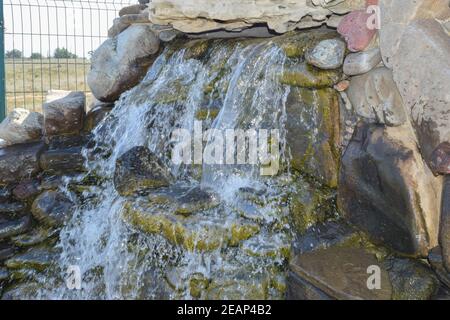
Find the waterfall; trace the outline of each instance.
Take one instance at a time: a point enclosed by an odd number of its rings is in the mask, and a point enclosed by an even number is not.
[[[179,48],[175,45],[169,46],[154,63],[140,84],[122,95],[112,111],[94,130],[92,141],[84,150],[88,172],[80,177],[68,179],[62,188],[74,201],[76,208],[74,215],[61,231],[57,247],[60,253],[57,268],[59,277],[46,275],[46,286],[38,294],[43,298],[100,299],[204,298],[213,299],[266,298],[283,298],[287,256],[290,248],[290,232],[287,219],[288,211],[282,199],[290,178],[281,172],[275,177],[260,176],[259,165],[176,165],[171,162],[170,153],[173,143],[170,133],[179,128],[193,130],[199,110],[206,108],[209,116],[216,107],[220,108],[216,118],[203,121],[204,129],[278,129],[280,133],[282,161],[284,153],[284,139],[285,103],[290,88],[279,83],[279,76],[284,64],[285,55],[279,47],[270,41],[215,41],[209,43],[208,51],[200,58],[191,58],[190,48]],[[193,190],[206,190],[219,203],[185,217],[180,217],[149,200],[152,195],[124,198],[116,192],[113,182],[116,160],[133,146],[146,146],[165,163],[170,165],[170,170],[177,180],[174,186],[154,193],[173,196],[178,199]],[[124,218],[125,208],[131,204],[134,211],[145,216],[162,216],[203,241],[210,241],[211,235],[221,244],[203,250],[198,243],[192,249],[169,240],[167,234],[147,233]],[[67,288],[65,280],[67,269],[73,266],[80,268],[81,290]],[[72,183],[82,183],[88,179],[95,179],[97,183],[85,189],[81,195],[75,195],[69,190]],[[236,234],[240,237],[238,243],[232,238]],[[204,146],[212,142],[210,137]]]

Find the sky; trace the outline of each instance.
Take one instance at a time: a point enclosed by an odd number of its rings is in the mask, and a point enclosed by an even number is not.
[[[5,27],[5,52],[14,48],[22,51],[25,57],[29,57],[33,53],[40,53],[45,57],[52,55],[56,48],[63,47],[80,57],[89,57],[89,53],[96,49],[106,38],[108,29],[112,24],[114,18],[118,16],[118,12],[122,7],[139,2],[136,0],[4,0],[3,4]]]

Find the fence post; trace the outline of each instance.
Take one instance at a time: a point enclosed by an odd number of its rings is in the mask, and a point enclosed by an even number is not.
[[[4,38],[4,27],[3,4],[3,0],[0,0],[0,122],[5,118],[6,112],[6,102],[5,81],[5,61]]]

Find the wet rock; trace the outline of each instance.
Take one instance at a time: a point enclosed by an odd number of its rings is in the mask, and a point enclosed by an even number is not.
[[[31,220],[29,216],[25,216],[17,219],[9,220],[0,220],[0,240],[3,240],[19,234],[21,234],[25,232],[30,228],[31,224]]]
[[[84,130],[85,132],[89,132],[93,130],[111,111],[114,106],[113,104],[99,104],[95,106],[87,113],[86,118],[84,124]]]
[[[230,245],[234,246],[241,242],[250,238],[259,232],[259,227],[257,224],[244,222],[237,219],[234,223],[224,226],[223,221],[214,219],[213,217],[207,220],[203,217],[199,215],[188,216],[187,218],[181,215],[167,213],[164,208],[158,210],[153,203],[148,204],[140,202],[139,203],[127,202],[124,206],[123,216],[126,222],[145,233],[160,235],[167,239],[171,244],[179,246],[188,251],[213,251],[224,245]]]
[[[128,196],[153,189],[170,186],[169,185],[172,178],[170,173],[162,162],[146,147],[133,147],[117,159],[114,177],[114,184],[118,193],[123,196]]]
[[[71,200],[67,198],[64,194],[56,191],[45,191],[34,200],[31,211],[34,217],[39,221],[49,226],[56,227],[63,225],[66,220],[70,217],[73,211],[73,204]]]
[[[396,55],[392,58],[394,80],[398,87],[418,138],[423,157],[430,163],[432,153],[441,143],[450,141],[450,115],[449,111],[450,97],[450,84],[448,72],[450,68],[450,55],[446,54],[450,51],[450,37],[443,29],[439,22],[432,20],[418,20],[408,26],[405,30]],[[422,59],[427,56],[426,62]],[[411,65],[416,66],[411,69]]]
[[[382,267],[374,255],[361,248],[343,247],[329,247],[331,248],[317,250],[312,252],[308,252],[297,256],[292,260],[289,266],[290,271],[307,283],[306,292],[296,294],[299,295],[309,297],[313,291],[313,296],[318,298],[324,296],[316,291],[318,289],[320,293],[325,293],[325,299],[328,296],[334,299],[381,300],[391,299],[392,289],[388,271]],[[368,281],[368,268],[371,266],[380,266],[380,281],[381,287],[377,290],[370,290],[367,285]],[[316,290],[308,289],[312,285]],[[292,284],[298,286],[298,281]],[[289,288],[292,283],[288,283]]]
[[[315,89],[326,88],[330,88],[339,82],[341,78],[341,74],[339,70],[321,70],[309,65],[305,64],[295,65],[286,67],[281,76],[280,81],[283,84],[289,85],[294,87],[311,88]]]
[[[9,277],[9,273],[7,269],[2,267],[0,267],[0,282],[7,280],[8,280]]]
[[[345,59],[344,63],[343,68],[344,73],[351,76],[363,74],[368,72],[374,68],[382,61],[381,54],[379,48],[375,48],[369,50],[357,53],[352,53],[348,55]]]
[[[8,269],[20,269],[24,268],[31,269],[38,271],[43,271],[50,265],[55,261],[53,261],[55,254],[47,249],[39,248],[34,248],[24,253],[18,254],[11,258],[6,261],[5,264]]]
[[[409,127],[384,127],[359,123],[353,137],[348,146],[341,163],[338,193],[338,203],[340,210],[349,221],[368,233],[373,241],[386,245],[398,252],[409,255],[426,257],[429,249],[437,245],[437,238],[439,219],[439,206],[442,181],[434,177],[424,162],[417,148],[415,138]]]
[[[337,177],[339,158],[339,103],[337,93],[332,89],[325,89],[316,91],[302,88],[292,88],[286,102],[286,109],[287,117],[286,128],[287,132],[286,137],[292,158],[291,163],[292,167],[306,175],[314,177],[323,184],[330,187],[335,187],[337,184]]]
[[[15,108],[0,124],[0,139],[4,140],[3,146],[18,144],[39,140],[42,136],[43,120],[43,116],[39,113],[20,108]]]
[[[218,206],[219,204],[218,196],[199,187],[190,188],[186,189],[186,188],[174,186],[166,189],[149,194],[148,198],[150,202],[163,206],[169,211],[181,215],[187,216],[200,211],[205,211]]]
[[[12,215],[17,214],[21,212],[25,209],[25,205],[23,203],[19,202],[3,202],[1,203],[0,204],[0,214],[5,214]]]
[[[442,249],[443,262],[446,269],[450,272],[450,177],[445,175],[444,185],[442,193],[442,197],[441,212],[440,221],[439,242]]]
[[[438,288],[438,282],[432,270],[424,263],[420,261],[411,259],[388,258],[383,264],[388,271],[392,287],[392,300],[428,300],[435,294]]]
[[[84,92],[70,92],[69,94],[59,99],[44,103],[43,107],[44,121],[44,130],[47,137],[58,135],[67,135],[78,134],[83,127],[83,123],[85,115],[85,96]]]
[[[377,29],[370,30],[367,26],[367,22],[370,18],[371,14],[366,12],[366,10],[356,10],[346,15],[341,21],[337,29],[337,30],[343,37],[346,40],[348,49],[353,52],[361,51],[368,47],[376,33]]]
[[[98,100],[106,102],[114,102],[120,95],[120,94],[136,85],[146,73],[147,69],[153,62],[154,56],[159,50],[159,40],[148,25],[132,25],[116,37],[108,39],[95,51],[92,57],[92,62],[91,69],[88,75],[88,83],[94,95]],[[128,49],[133,47],[133,51]]]
[[[309,182],[304,179],[298,178],[294,185],[296,190],[290,195],[289,207],[290,211],[290,216],[293,225],[293,229],[299,233],[302,234],[309,228],[330,218],[333,217],[336,211],[334,199],[335,199],[335,191],[322,188],[318,183]]]
[[[0,202],[5,202],[10,200],[12,194],[11,189],[9,186],[0,186]]]
[[[67,174],[75,172],[80,172],[84,171],[84,165],[85,159],[82,153],[82,147],[71,147],[71,148],[52,150],[48,150],[42,153],[40,160],[40,165],[42,170],[50,174],[61,174],[59,175]]]
[[[2,262],[5,260],[6,260],[14,255],[16,251],[16,248],[12,245],[5,242],[0,242],[0,262]]]
[[[38,290],[42,288],[42,285],[35,282],[27,282],[23,283],[20,283],[8,288],[8,289],[4,291],[1,297],[2,300],[20,300],[33,299],[37,299],[36,292],[37,294]]]
[[[324,40],[320,42],[313,48],[306,53],[305,57],[307,62],[312,65],[321,69],[335,69],[339,68],[342,64],[344,60],[345,50],[345,43],[340,40],[336,39],[331,39],[329,40]]]
[[[428,261],[431,266],[441,282],[447,286],[449,289],[450,287],[450,272],[447,271],[444,265],[442,256],[442,252],[440,247],[434,247],[430,252],[428,257]]]
[[[381,67],[373,70],[366,74],[358,76],[352,77],[347,94],[357,115],[364,118],[366,121],[394,126],[400,125],[406,122],[407,118],[406,112],[402,98],[393,80],[391,70]]]
[[[29,232],[11,238],[11,242],[18,247],[28,247],[35,246],[44,242],[50,238],[55,235],[55,231],[42,227],[37,227],[39,228],[34,228]]]
[[[21,182],[12,190],[12,192],[15,198],[19,200],[27,200],[34,197],[38,195],[40,191],[40,181],[36,179],[29,179]]]
[[[296,254],[300,254],[320,249],[325,249],[332,246],[340,246],[352,243],[356,243],[360,237],[357,231],[350,227],[349,225],[342,221],[328,221],[310,228],[293,243],[293,249]]]
[[[28,143],[26,144],[15,145],[0,149],[0,185],[3,185],[21,181],[22,180],[27,179],[35,175],[40,171],[39,160],[40,155],[45,149],[45,145],[42,143]]]

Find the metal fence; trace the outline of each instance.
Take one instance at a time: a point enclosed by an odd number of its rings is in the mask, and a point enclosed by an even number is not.
[[[90,67],[90,54],[107,38],[107,31],[121,8],[137,2],[136,0],[0,0],[4,19],[2,26],[4,41],[4,48],[0,52],[3,56],[0,62],[0,76],[3,68],[5,74],[1,96],[5,98],[6,106],[4,111],[8,112],[19,107],[39,111],[44,100],[50,90],[78,90],[87,92],[89,101],[89,89],[86,83],[86,77]]]

